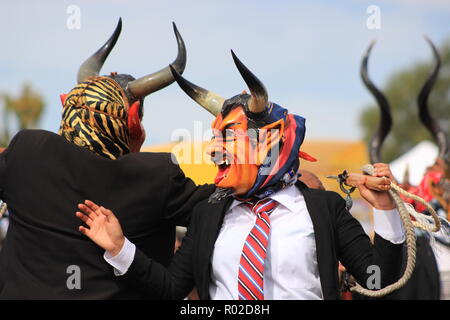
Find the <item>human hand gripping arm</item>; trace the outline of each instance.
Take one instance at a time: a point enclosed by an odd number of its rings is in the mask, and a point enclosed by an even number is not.
[[[394,202],[388,192],[392,175],[387,164],[374,164],[375,171],[374,175],[379,179],[383,176],[383,180],[374,181],[378,183],[378,190],[373,190],[366,176],[359,177],[360,181],[354,184],[359,190],[361,195],[368,203],[374,207],[374,229],[375,233],[373,246],[360,224],[345,208],[345,201],[342,200],[338,202],[337,229],[339,248],[339,259],[347,269],[357,280],[362,286],[366,286],[370,275],[372,274],[369,267],[378,266],[381,271],[380,286],[384,287],[398,280],[400,276],[402,257],[402,245],[400,245],[405,239],[404,231],[398,211]],[[369,177],[373,184],[375,177]]]
[[[375,170],[374,172],[374,176],[383,178],[382,182],[377,190],[369,189],[366,184],[367,180],[361,179],[356,185],[361,195],[367,202],[373,206],[374,218],[374,231],[384,239],[389,241],[395,244],[399,244],[405,242],[405,232],[397,209],[394,201],[388,192],[391,182],[395,180],[388,164],[380,163],[375,163],[373,166]],[[369,176],[362,176],[367,178]]]
[[[350,174],[352,182],[358,189],[361,195],[370,205],[379,210],[392,210],[396,208],[395,202],[389,194],[388,191],[390,189],[391,181],[393,177],[388,164],[378,163],[373,165],[374,169],[375,169],[374,176],[378,177],[376,183],[372,183],[373,176],[357,174]]]

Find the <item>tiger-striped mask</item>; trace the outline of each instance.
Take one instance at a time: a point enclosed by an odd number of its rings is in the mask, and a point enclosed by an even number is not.
[[[130,75],[113,72],[107,76],[99,76],[100,70],[120,35],[122,22],[120,18],[116,28],[106,43],[80,66],[77,77],[78,85],[67,94],[61,94],[61,100],[63,107],[63,113],[60,128],[58,133],[70,142],[87,149],[101,156],[111,159],[116,159],[125,154],[139,151],[145,139],[145,131],[141,123],[143,116],[143,101],[146,96],[167,86],[175,81],[169,67],[164,68],[154,73],[136,79]],[[186,51],[184,42],[173,22],[174,32],[177,40],[178,48],[178,56],[172,64],[178,72],[183,73],[186,62]]]

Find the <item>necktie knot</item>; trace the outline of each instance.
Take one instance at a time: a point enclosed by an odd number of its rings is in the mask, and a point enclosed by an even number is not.
[[[264,212],[268,215],[270,215],[274,210],[278,204],[277,201],[274,200],[270,198],[266,198],[261,200],[255,201],[251,201],[245,202],[245,205],[256,215],[258,215]]]

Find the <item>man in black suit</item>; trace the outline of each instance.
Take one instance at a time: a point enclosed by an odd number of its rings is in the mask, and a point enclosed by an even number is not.
[[[185,80],[173,69],[173,73],[180,87],[216,117],[212,126],[215,137],[207,151],[219,168],[215,181],[216,189],[209,199],[199,202],[195,207],[187,233],[169,268],[165,267],[148,257],[123,235],[119,222],[111,210],[92,203],[79,206],[82,211],[75,214],[86,224],[78,229],[107,251],[105,258],[114,268],[117,275],[147,292],[149,296],[171,299],[182,299],[193,287],[197,288],[200,299],[339,299],[338,260],[343,264],[361,285],[378,289],[397,280],[399,276],[404,235],[394,202],[386,191],[390,183],[388,178],[379,178],[377,190],[369,190],[365,185],[366,177],[357,182],[361,194],[374,208],[375,240],[373,245],[359,223],[346,209],[346,203],[337,193],[311,189],[297,179],[300,157],[307,160],[315,160],[300,150],[305,131],[305,118],[291,114],[280,106],[268,101],[265,86],[233,55],[234,60],[252,95],[244,94],[226,100]],[[378,163],[375,167],[377,177],[390,176],[389,166]]]
[[[149,296],[114,275],[110,267],[101,257],[101,250],[76,230],[78,220],[72,215],[77,203],[87,198],[104,203],[118,212],[126,235],[147,255],[167,267],[173,255],[176,225],[187,225],[193,206],[199,201],[208,197],[215,188],[211,186],[196,187],[190,179],[186,178],[178,165],[174,163],[168,153],[138,153],[144,138],[142,124],[142,101],[146,95],[167,85],[174,81],[168,68],[143,79],[136,80],[128,75],[114,74],[99,78],[98,72],[118,37],[121,22],[105,45],[83,64],[79,71],[78,84],[67,96],[63,96],[63,116],[59,134],[41,130],[25,130],[18,133],[4,152],[0,154],[0,198],[7,203],[10,216],[10,223],[5,243],[0,253],[0,299],[103,299],[144,298]],[[175,27],[179,48],[179,54],[176,63],[180,72],[184,69],[186,56],[183,42]]]

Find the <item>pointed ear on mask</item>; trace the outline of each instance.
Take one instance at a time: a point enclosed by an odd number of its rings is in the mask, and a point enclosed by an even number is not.
[[[60,98],[63,108],[65,103],[65,102],[68,95],[69,94],[60,94]]]
[[[256,163],[259,167],[262,163],[266,157],[268,152],[277,145],[284,136],[285,122],[283,118],[277,121],[269,124],[263,127],[259,128],[258,144],[257,149],[257,156]]]
[[[142,145],[145,139],[146,134],[140,118],[139,116],[140,102],[136,100],[132,105],[128,111],[128,124],[130,151],[133,152],[139,152]]]
[[[141,135],[141,129],[140,124],[141,126],[139,115],[140,102],[138,101],[137,101],[133,103],[128,112],[128,126],[129,134],[132,139],[139,139]]]

